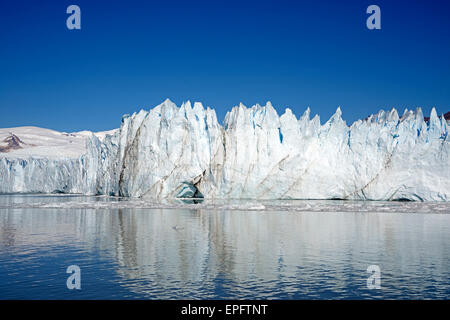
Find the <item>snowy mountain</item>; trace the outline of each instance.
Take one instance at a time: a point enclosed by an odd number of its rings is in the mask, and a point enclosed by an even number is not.
[[[388,112],[382,111],[364,120],[358,120],[349,127],[341,117],[340,109],[323,125],[317,115],[311,118],[309,108],[298,120],[289,108],[280,117],[270,103],[249,108],[241,104],[227,113],[223,127],[219,124],[214,110],[195,103],[186,102],[179,108],[168,99],[155,108],[124,116],[119,130],[103,133],[81,133],[67,134],[36,128],[0,129],[0,180],[0,193],[25,192],[54,192],[113,195],[155,198],[185,197],[275,199],[340,199],[450,201],[450,145],[448,135],[448,124],[444,117],[439,118],[434,108],[426,122],[420,109],[413,111],[405,110],[401,118],[395,109]]]

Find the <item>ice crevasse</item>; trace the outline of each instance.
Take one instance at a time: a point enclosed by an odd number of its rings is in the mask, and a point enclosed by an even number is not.
[[[0,152],[0,193],[32,192],[97,194],[161,199],[181,197],[189,198],[244,199],[334,199],[450,201],[450,147],[447,121],[432,110],[429,120],[425,121],[421,109],[406,110],[401,117],[394,108],[389,112],[382,111],[364,120],[359,120],[348,126],[342,118],[340,107],[326,123],[321,124],[318,114],[311,118],[309,107],[298,120],[289,108],[280,117],[269,101],[265,106],[256,105],[250,108],[240,104],[227,113],[223,125],[219,124],[214,110],[199,103],[185,102],[178,108],[170,99],[150,110],[123,116],[120,128],[107,134],[83,133],[83,148],[77,155],[58,152],[51,156],[33,154],[32,141],[28,143],[27,151]],[[63,144],[59,147],[63,150],[67,147]]]

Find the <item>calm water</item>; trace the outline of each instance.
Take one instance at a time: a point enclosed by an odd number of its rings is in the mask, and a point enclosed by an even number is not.
[[[401,212],[386,212],[380,209],[384,203],[364,204],[365,212],[333,212],[332,208],[341,209],[341,202],[307,202],[311,211],[267,210],[260,206],[253,210],[227,210],[220,206],[215,210],[209,206],[170,208],[130,208],[130,202],[124,207],[117,199],[55,196],[0,196],[0,299],[229,299],[360,299],[383,298],[406,299],[450,299],[450,207],[440,206],[439,213],[428,212],[415,203],[414,211],[423,213],[405,212],[409,203],[396,203]],[[81,269],[81,290],[68,290],[66,267],[77,264]],[[368,289],[366,285],[369,275],[366,270],[369,265],[378,265],[381,270],[381,289]],[[328,211],[311,212],[325,203]],[[294,202],[305,209],[305,202]],[[102,208],[97,208],[96,202],[102,202]]]

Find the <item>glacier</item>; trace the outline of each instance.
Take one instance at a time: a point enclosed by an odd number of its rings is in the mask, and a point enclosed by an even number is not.
[[[426,122],[421,109],[407,110],[400,116],[396,110],[382,111],[363,120],[359,120],[348,126],[343,119],[340,107],[326,123],[322,124],[318,115],[311,117],[309,107],[299,119],[288,108],[280,117],[270,102],[249,108],[241,104],[227,113],[223,125],[219,123],[214,110],[199,103],[185,102],[179,107],[168,99],[153,109],[123,116],[120,128],[106,133],[85,132],[72,134],[52,132],[52,139],[42,139],[41,144],[35,142],[39,134],[28,128],[27,135],[18,128],[0,129],[0,139],[11,144],[11,151],[4,144],[0,157],[0,193],[63,193],[157,199],[176,198],[237,199],[328,199],[375,200],[450,201],[450,145],[448,135],[449,124],[443,115],[439,118],[434,108]],[[62,139],[50,147],[48,141]],[[13,147],[12,140],[18,141]]]

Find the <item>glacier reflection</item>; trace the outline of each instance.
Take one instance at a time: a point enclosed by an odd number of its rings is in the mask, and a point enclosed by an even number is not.
[[[144,209],[113,209],[105,210],[83,209],[1,209],[0,214],[0,263],[17,252],[30,252],[39,259],[39,252],[45,249],[65,250],[76,247],[90,272],[97,273],[96,269],[112,268],[118,277],[108,290],[114,290],[116,285],[132,292],[134,297],[155,298],[360,298],[378,297],[399,298],[449,298],[450,282],[449,244],[450,236],[450,214],[429,214],[306,212],[277,212]],[[366,289],[366,268],[373,264],[379,265],[382,273],[382,290]],[[15,265],[20,268],[27,264],[27,260],[15,260]],[[110,266],[102,266],[105,260],[112,261]],[[106,260],[91,258],[95,253]]]

